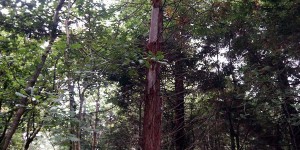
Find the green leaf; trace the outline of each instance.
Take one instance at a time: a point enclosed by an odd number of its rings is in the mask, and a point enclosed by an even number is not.
[[[76,43],[74,44],[73,44],[69,47],[72,49],[80,49],[82,47],[80,43]]]
[[[145,66],[148,68],[150,68],[150,62],[149,61],[145,61]]]
[[[163,60],[164,58],[163,52],[159,51],[158,51],[156,55],[156,59],[159,60]]]

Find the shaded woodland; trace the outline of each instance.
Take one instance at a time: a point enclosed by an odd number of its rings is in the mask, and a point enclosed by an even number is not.
[[[37,150],[41,149],[56,150],[181,150],[300,150],[300,1],[295,0],[143,0],[1,0],[0,4],[0,150]]]

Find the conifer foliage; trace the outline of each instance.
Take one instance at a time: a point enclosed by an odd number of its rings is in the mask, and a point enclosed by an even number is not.
[[[300,150],[300,106],[299,102],[300,80],[300,2],[291,0],[153,0],[149,1],[137,0],[102,1],[98,0],[5,0],[0,2],[0,150],[15,149],[84,150],[88,149],[97,150],[133,149],[156,150],[221,150],[225,149],[238,150],[259,149]]]

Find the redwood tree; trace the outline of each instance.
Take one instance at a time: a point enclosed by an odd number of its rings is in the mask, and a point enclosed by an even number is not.
[[[145,101],[143,131],[143,150],[159,150],[160,148],[161,131],[162,101],[159,95],[160,91],[160,82],[159,77],[160,65],[155,59],[149,58],[149,67],[147,73],[146,80],[147,80],[146,84],[145,93]],[[162,0],[152,0],[152,6],[151,21],[150,28],[149,39],[147,47],[149,54],[157,55],[157,52],[161,50],[162,32],[163,23]]]

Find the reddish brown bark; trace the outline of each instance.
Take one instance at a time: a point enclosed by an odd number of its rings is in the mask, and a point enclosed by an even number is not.
[[[160,82],[159,78],[160,64],[157,62],[149,59],[150,66],[148,69],[146,78],[147,80],[145,94],[145,107],[144,111],[143,134],[143,150],[160,150],[161,133],[161,129],[162,103],[161,99],[159,95],[160,91]],[[157,52],[161,50],[162,28],[163,17],[162,8],[162,4],[161,0],[152,0],[152,6],[151,21],[149,37],[149,41],[147,46],[149,51],[156,55]]]

